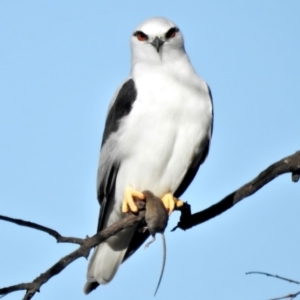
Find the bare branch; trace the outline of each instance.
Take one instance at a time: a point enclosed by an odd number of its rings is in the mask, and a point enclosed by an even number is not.
[[[2,220],[10,222],[18,225],[27,227],[35,229],[41,231],[45,232],[52,236],[56,239],[58,243],[73,243],[77,244],[82,245],[83,241],[83,239],[72,237],[65,237],[63,236],[55,230],[52,229],[29,221],[25,221],[20,219],[16,219],[1,215],[0,216],[0,220]]]
[[[288,295],[276,298],[268,299],[271,300],[275,300],[288,299],[292,299],[290,300],[295,299],[299,294],[300,296],[300,290],[299,292],[292,294],[288,294]]]
[[[277,275],[269,274],[271,273],[262,272],[254,271],[250,271],[252,272],[247,272],[246,275],[256,274],[265,275],[269,277],[271,277],[279,279],[290,282],[291,283],[300,284],[300,282]]]
[[[81,257],[88,257],[90,250],[109,237],[124,229],[144,220],[145,210],[140,210],[137,215],[129,214],[125,218],[102,231],[90,238],[82,239],[62,236],[56,231],[47,227],[34,223],[17,219],[10,218],[5,216],[0,216],[0,220],[11,222],[19,225],[36,229],[47,233],[56,238],[57,242],[75,243],[81,245],[78,249],[62,258],[50,268],[31,282],[14,285],[0,289],[0,295],[5,295],[12,292],[22,290],[27,290],[23,299],[31,299],[44,283],[45,283],[51,278],[59,273],[71,263]],[[300,150],[294,154],[283,159],[272,165],[260,174],[253,180],[232,193],[216,204],[204,210],[192,215],[190,207],[187,203],[180,209],[181,213],[181,217],[177,227],[185,230],[202,223],[224,212],[246,197],[250,196],[279,175],[290,172],[292,173],[292,180],[297,181],[300,170]],[[143,209],[143,202],[137,201],[141,205],[138,209]],[[300,293],[290,294],[295,298]]]
[[[36,292],[39,292],[41,286],[45,283],[51,278],[59,273],[71,263],[77,259],[81,257],[88,257],[90,250],[109,237],[117,233],[123,229],[134,225],[144,219],[145,211],[143,210],[136,215],[130,214],[120,221],[114,224],[93,236],[93,237],[82,240],[82,244],[78,249],[67,255],[62,258],[50,268],[35,279],[29,283],[24,283],[3,288],[0,289],[0,295],[5,295],[12,292],[22,290],[27,290],[23,300],[29,300],[34,296]]]
[[[253,271],[251,272],[247,272],[246,275],[256,274],[263,275],[267,275],[265,276],[276,278],[282,280],[287,281],[291,283],[298,284],[300,284],[300,282],[287,278],[278,275],[274,275],[269,273],[263,272]],[[293,294],[289,294],[284,296],[270,299],[268,300],[273,300],[290,299],[295,299],[299,294],[300,296],[300,291],[298,292]]]
[[[287,173],[292,173],[292,179],[295,183],[299,179],[300,169],[300,151],[298,151],[294,154],[286,157],[275,163],[270,166],[251,181],[227,196],[217,203],[202,211],[193,214],[192,215],[188,204],[185,204],[182,209],[182,212],[180,220],[177,225],[172,231],[178,228],[185,230],[189,229],[195,226],[205,222],[215,217],[229,209],[243,199],[253,194],[260,189],[265,185],[280,175]]]

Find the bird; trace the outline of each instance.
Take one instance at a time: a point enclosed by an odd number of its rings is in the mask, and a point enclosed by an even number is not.
[[[97,233],[125,217],[128,211],[136,212],[138,209],[133,200],[143,201],[146,197],[141,191],[148,190],[161,199],[169,214],[179,205],[177,200],[186,190],[194,178],[200,166],[206,158],[210,147],[213,128],[213,107],[211,91],[207,83],[197,75],[185,50],[183,34],[175,23],[163,17],[155,17],[146,20],[135,28],[130,38],[131,48],[131,71],[129,76],[117,90],[109,104],[102,139],[97,175],[97,197],[101,207],[99,217]],[[87,294],[100,285],[109,283],[115,275],[121,263],[130,257],[149,237],[149,231],[140,231],[137,224],[112,236],[96,247],[88,264],[87,281],[83,290]]]

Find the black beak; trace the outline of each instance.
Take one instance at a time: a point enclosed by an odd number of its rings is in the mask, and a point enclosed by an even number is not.
[[[152,41],[151,45],[153,45],[159,54],[160,47],[163,45],[164,41],[157,37],[154,37],[156,38]]]

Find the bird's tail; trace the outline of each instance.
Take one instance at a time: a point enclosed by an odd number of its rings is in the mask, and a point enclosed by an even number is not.
[[[97,287],[100,284],[105,284],[111,281],[116,273],[120,264],[122,263],[125,254],[129,244],[136,229],[135,227],[131,227],[123,230],[117,234],[109,238],[104,242],[99,245],[95,250],[93,254],[89,263],[87,275],[87,282],[84,287],[84,292],[87,294]]]

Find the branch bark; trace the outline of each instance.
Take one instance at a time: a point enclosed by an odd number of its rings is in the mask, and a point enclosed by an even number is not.
[[[300,284],[300,282],[298,281],[277,275],[274,275],[269,273],[263,272],[253,271],[251,272],[247,272],[246,275],[257,274],[261,275],[265,275],[269,277],[271,277],[285,281],[296,284]],[[291,293],[287,295],[270,299],[268,300],[278,300],[287,299],[291,299],[291,300],[296,298],[296,297],[300,295],[300,291],[299,291],[295,293]]]
[[[22,300],[29,300],[34,296],[36,292],[39,292],[41,286],[47,282],[51,278],[59,273],[71,263],[77,259],[81,257],[87,258],[91,249],[99,244],[109,237],[117,233],[123,229],[134,225],[138,222],[144,219],[145,211],[144,211],[139,211],[137,215],[130,214],[120,221],[116,223],[102,231],[96,234],[90,238],[82,239],[82,243],[80,247],[76,250],[65,256],[52,266],[45,272],[40,275],[31,282],[19,284],[3,288],[0,289],[0,295],[5,295],[15,291],[26,290],[26,293]],[[33,226],[29,226],[28,222],[21,220],[22,226],[26,226],[37,229]],[[3,215],[0,219],[4,220]],[[47,230],[42,230],[44,231],[49,233]],[[62,237],[66,240],[68,238]]]
[[[1,220],[11,222],[21,226],[25,226],[45,232],[52,236],[59,242],[80,244],[79,248],[71,253],[62,258],[45,272],[36,278],[31,282],[18,284],[0,289],[0,295],[5,295],[12,292],[22,290],[27,290],[23,299],[27,300],[32,298],[48,280],[59,273],[71,263],[81,257],[88,257],[90,250],[102,242],[109,237],[115,234],[123,229],[134,225],[144,219],[145,212],[141,203],[140,210],[136,215],[130,214],[123,219],[90,238],[82,239],[71,237],[65,237],[61,235],[56,231],[50,228],[34,223],[18,219],[14,219],[6,216],[0,216]],[[284,158],[270,166],[251,181],[234,192],[230,194],[214,205],[204,210],[191,215],[191,208],[187,203],[180,209],[181,213],[180,221],[175,228],[179,228],[186,230],[207,221],[224,212],[243,199],[253,194],[276,177],[285,173],[292,173],[292,181],[298,181],[300,173],[300,150],[294,154]]]
[[[269,273],[256,271],[250,271],[252,272],[247,272],[246,275],[257,274],[262,275],[266,275],[267,277],[271,277],[279,279],[285,281],[296,284],[299,284],[300,286],[300,282],[299,281],[295,281],[295,280],[284,277],[278,275],[274,275]]]
[[[32,228],[40,231],[45,232],[54,237],[58,243],[72,243],[82,245],[84,240],[79,238],[73,237],[65,237],[63,236],[55,230],[51,229],[51,228],[40,225],[39,224],[28,221],[23,221],[25,220],[11,218],[6,216],[0,215],[0,220],[1,220],[13,223],[18,225],[21,226]]]
[[[179,221],[177,225],[172,231],[178,228],[185,230],[189,229],[195,226],[205,222],[219,215],[229,209],[242,200],[258,191],[260,189],[265,185],[280,175],[287,173],[292,173],[292,182],[296,182],[299,180],[300,170],[300,151],[298,151],[292,155],[286,157],[271,165],[251,181],[241,187],[232,193],[227,196],[217,203],[202,211],[192,214],[189,206],[185,205],[182,209],[182,213]]]

